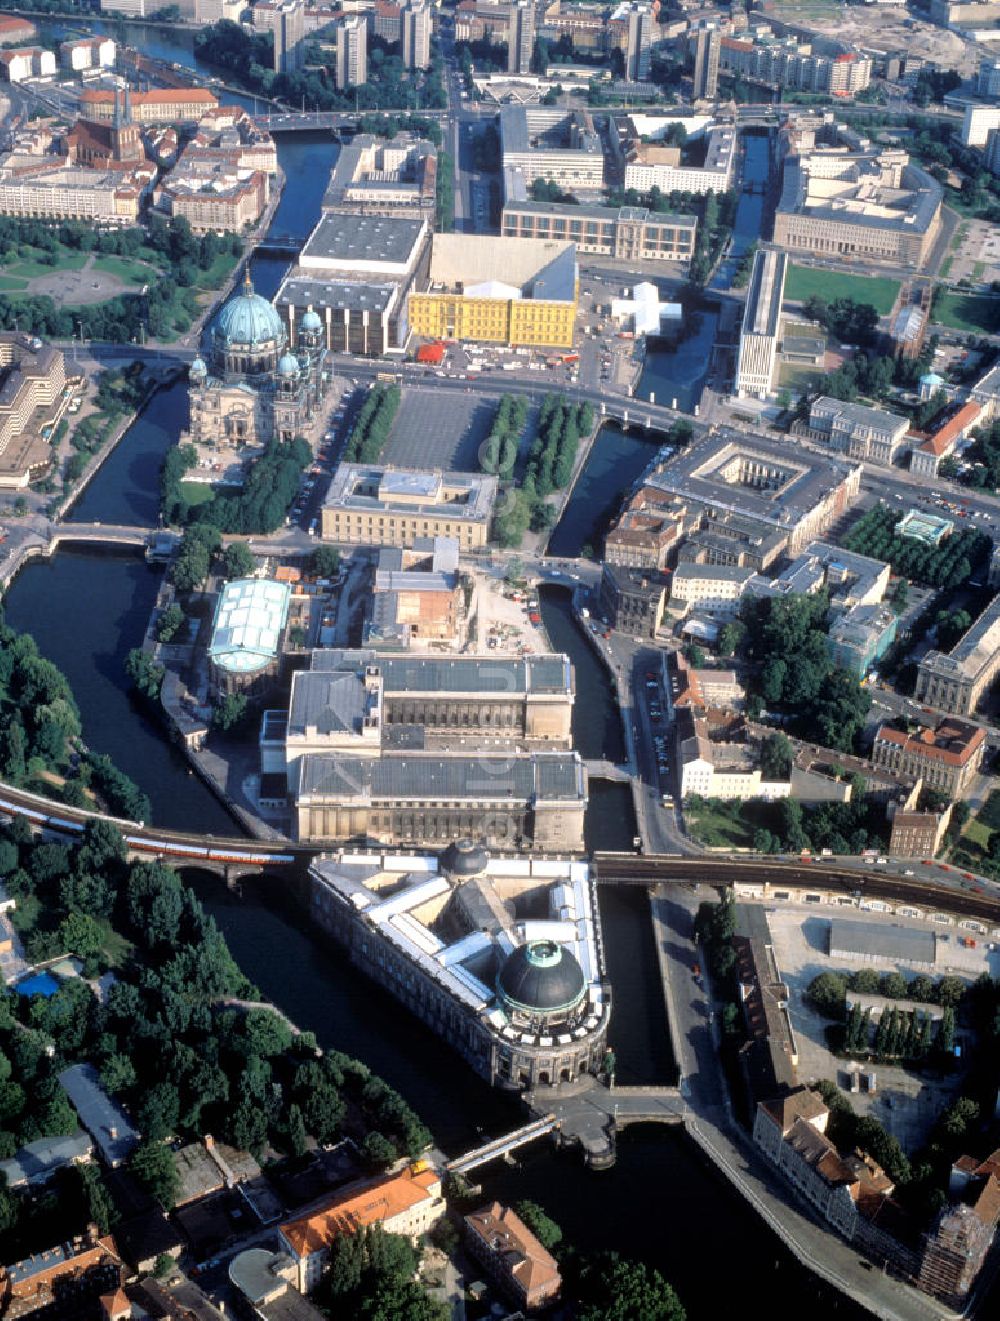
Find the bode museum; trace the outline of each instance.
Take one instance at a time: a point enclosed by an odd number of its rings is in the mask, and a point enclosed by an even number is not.
[[[318,858],[309,870],[310,909],[319,926],[345,946],[353,963],[384,987],[463,1056],[477,1074],[494,1086],[519,1091],[572,1080],[607,1069],[611,992],[605,968],[594,884],[587,862],[536,857],[493,858],[480,846],[466,839],[449,845],[439,856],[409,856],[343,851]]]

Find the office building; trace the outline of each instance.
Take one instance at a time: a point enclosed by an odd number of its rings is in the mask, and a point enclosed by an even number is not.
[[[722,564],[678,563],[671,579],[670,609],[683,614],[693,611],[710,614],[717,618],[734,618],[738,612],[740,600],[753,577],[751,568]]]
[[[780,597],[811,594],[824,590],[828,593],[831,609],[839,613],[850,611],[859,606],[879,605],[882,601],[889,584],[891,569],[889,564],[821,541],[814,541],[807,545],[776,578],[758,574],[747,584],[747,592],[754,596]]]
[[[602,568],[600,595],[601,608],[605,618],[614,629],[636,637],[655,638],[663,616],[668,590],[667,580],[657,574],[605,562]]]
[[[717,28],[702,28],[688,36],[688,47],[693,56],[692,93],[692,101],[715,100],[718,92],[718,80],[722,35]]]
[[[896,639],[897,615],[891,607],[874,604],[860,604],[852,607],[832,622],[828,635],[828,646],[833,663],[846,670],[859,680],[865,677]]]
[[[511,239],[469,234],[436,234],[432,240],[428,289],[409,294],[409,323],[413,334],[431,339],[466,340],[512,345],[573,348],[578,294],[578,271],[574,244],[542,240]]]
[[[513,1210],[495,1201],[464,1217],[465,1241],[471,1256],[481,1265],[486,1275],[517,1307],[526,1311],[548,1306],[557,1298],[561,1287],[561,1276],[555,1260]]]
[[[981,767],[986,749],[986,732],[982,727],[950,716],[933,729],[922,726],[918,732],[910,734],[888,725],[880,725],[874,740],[871,758],[874,765],[921,781],[928,787],[954,800],[966,798]]]
[[[324,540],[346,544],[410,547],[426,537],[449,537],[457,539],[465,552],[487,543],[497,485],[496,478],[478,474],[402,471],[381,467],[341,464],[333,477],[321,511],[320,534]]]
[[[0,489],[23,489],[48,470],[52,457],[52,446],[42,434],[43,429],[55,428],[67,401],[66,369],[63,352],[26,335],[8,331],[0,333]]]
[[[390,141],[366,135],[360,135],[341,146],[322,203],[322,212],[343,212],[355,215],[380,215],[431,220],[435,211],[437,165],[437,149],[431,142],[399,135]]]
[[[856,152],[814,152],[785,158],[782,193],[775,214],[773,243],[792,254],[809,253],[827,257],[855,257],[901,265],[914,272],[924,264],[938,234],[943,193],[941,185],[924,170],[909,164],[905,151],[877,150]]]
[[[781,321],[781,312],[788,261],[784,253],[770,249],[756,251],[744,311],[737,360],[735,390],[738,397],[766,398],[771,392]]]
[[[983,410],[980,403],[971,400],[963,404],[952,408],[929,437],[914,447],[911,453],[910,471],[925,476],[936,476],[942,461],[953,454],[956,446],[980,420]]]
[[[295,1264],[297,1288],[304,1294],[312,1292],[329,1263],[330,1248],[337,1235],[354,1233],[377,1224],[385,1233],[403,1235],[415,1243],[431,1230],[446,1212],[440,1176],[434,1169],[419,1163],[335,1194],[303,1217],[284,1223],[278,1231],[282,1246]]]
[[[592,115],[585,110],[568,111],[563,108],[504,104],[499,111],[502,163],[505,176],[511,169],[519,174],[526,189],[537,179],[553,181],[575,192],[582,190],[601,190],[604,186],[604,153],[600,137],[595,128]]]
[[[985,692],[1000,671],[1000,596],[996,596],[947,654],[934,650],[927,653],[918,664],[915,700],[954,715],[972,715]]]
[[[777,446],[754,437],[752,442],[737,432],[721,429],[676,455],[646,478],[646,489],[677,497],[683,503],[693,524],[709,523],[724,532],[727,520],[734,520],[733,539],[748,545],[756,539],[758,552],[784,549],[796,555],[848,509],[860,490],[861,465]]]
[[[298,1290],[299,1272],[297,1262],[286,1251],[278,1252],[264,1248],[248,1248],[229,1259],[228,1278],[237,1291],[234,1310],[245,1317],[249,1314],[250,1321],[322,1321],[325,1315]]]
[[[271,33],[273,41],[272,68],[275,72],[286,73],[294,72],[301,68],[304,49],[304,0],[256,0],[253,6],[253,24],[259,31]]]
[[[623,144],[625,156],[624,187],[646,193],[654,187],[665,193],[677,191],[701,194],[727,191],[731,186],[739,135],[732,126],[708,129],[705,161],[697,166],[683,164],[682,148],[646,143],[630,135]]]
[[[976,88],[977,95],[986,98],[1000,99],[1000,58],[984,58],[979,65]]]
[[[544,857],[504,860],[466,841],[448,846],[439,857],[396,857],[342,852],[315,862],[310,869],[312,916],[320,927],[346,946],[352,962],[380,984],[459,1053],[479,1077],[499,1088],[515,1091],[597,1075],[604,1064],[611,1007],[593,878],[586,862]]]
[[[404,68],[411,70],[423,70],[429,67],[431,61],[430,48],[432,23],[431,8],[428,0],[406,0],[401,9],[400,24],[401,55]]]
[[[365,84],[368,80],[367,51],[367,23],[364,15],[350,13],[338,23],[336,28],[337,40],[334,69],[335,83],[338,90]]]
[[[657,260],[689,263],[694,253],[697,227],[696,216],[654,212],[642,207],[615,207],[536,202],[520,197],[513,201],[509,192],[526,193],[523,185],[509,190],[503,208],[502,233],[505,238],[544,239],[574,243],[578,252],[636,261]],[[515,176],[518,185],[524,184],[520,176]]]
[[[835,450],[851,458],[891,466],[904,445],[904,440],[910,426],[909,418],[884,410],[821,396],[811,404],[808,428],[810,438],[826,442]]]

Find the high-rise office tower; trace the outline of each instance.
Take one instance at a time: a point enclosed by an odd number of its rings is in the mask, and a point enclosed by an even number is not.
[[[624,31],[623,51],[626,81],[634,82],[643,81],[648,77],[650,69],[652,36],[652,14],[650,6],[642,0],[633,0],[616,7],[611,16],[611,25],[620,24]]]
[[[422,70],[428,68],[430,64],[431,13],[428,0],[407,0],[401,10],[401,54],[404,67],[413,70]]]
[[[534,0],[518,0],[509,7],[507,50],[507,72],[527,74],[530,70],[534,46]]]
[[[337,43],[335,79],[338,90],[367,83],[367,23],[364,15],[350,14],[342,20],[337,29]]]
[[[721,41],[720,30],[703,28],[695,33],[691,42],[694,53],[694,63],[692,83],[692,100],[713,100],[717,97]]]

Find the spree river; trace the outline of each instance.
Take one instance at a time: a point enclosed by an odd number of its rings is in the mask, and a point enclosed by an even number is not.
[[[649,1126],[626,1131],[614,1169],[594,1174],[573,1154],[554,1155],[546,1146],[526,1150],[518,1167],[489,1167],[482,1175],[485,1195],[511,1200],[529,1196],[538,1199],[582,1249],[612,1248],[654,1263],[676,1287],[693,1321],[713,1321],[729,1310],[775,1310],[781,1315],[806,1314],[814,1321],[865,1315],[801,1268],[754,1213],[678,1130]],[[248,885],[242,898],[231,897],[215,878],[193,873],[192,880],[247,975],[303,1028],[314,1030],[322,1043],[360,1057],[406,1095],[449,1153],[520,1121],[516,1103],[486,1088],[443,1044],[346,962],[337,947],[315,937],[275,880]],[[132,702],[122,670],[126,651],[140,643],[160,578],[139,556],[64,551],[24,568],[5,596],[6,617],[14,627],[32,633],[43,652],[67,674],[80,706],[87,743],[112,757],[150,795],[155,822],[218,834],[237,832],[223,808],[165,737],[160,724]],[[612,1035],[622,1083],[671,1080],[673,1068],[645,895],[623,889],[603,894],[601,907],[614,999]],[[182,386],[158,394],[81,499],[78,516],[110,522],[155,521],[158,461],[185,421]],[[605,676],[561,594],[547,594],[541,605],[553,644],[571,654],[578,672],[574,735],[587,756],[621,757],[621,731]],[[329,143],[297,139],[280,146],[281,164],[296,188],[286,198],[275,229],[308,230],[335,150]],[[627,786],[593,783],[586,830],[589,847],[627,847],[633,828]],[[606,485],[594,483],[580,518],[594,526],[605,515]]]

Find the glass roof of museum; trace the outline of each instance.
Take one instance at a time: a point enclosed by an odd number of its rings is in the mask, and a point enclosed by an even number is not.
[[[257,579],[238,579],[226,584],[219,595],[208,656],[218,666],[235,673],[251,673],[264,668],[276,658],[289,607],[291,589],[287,584]]]

